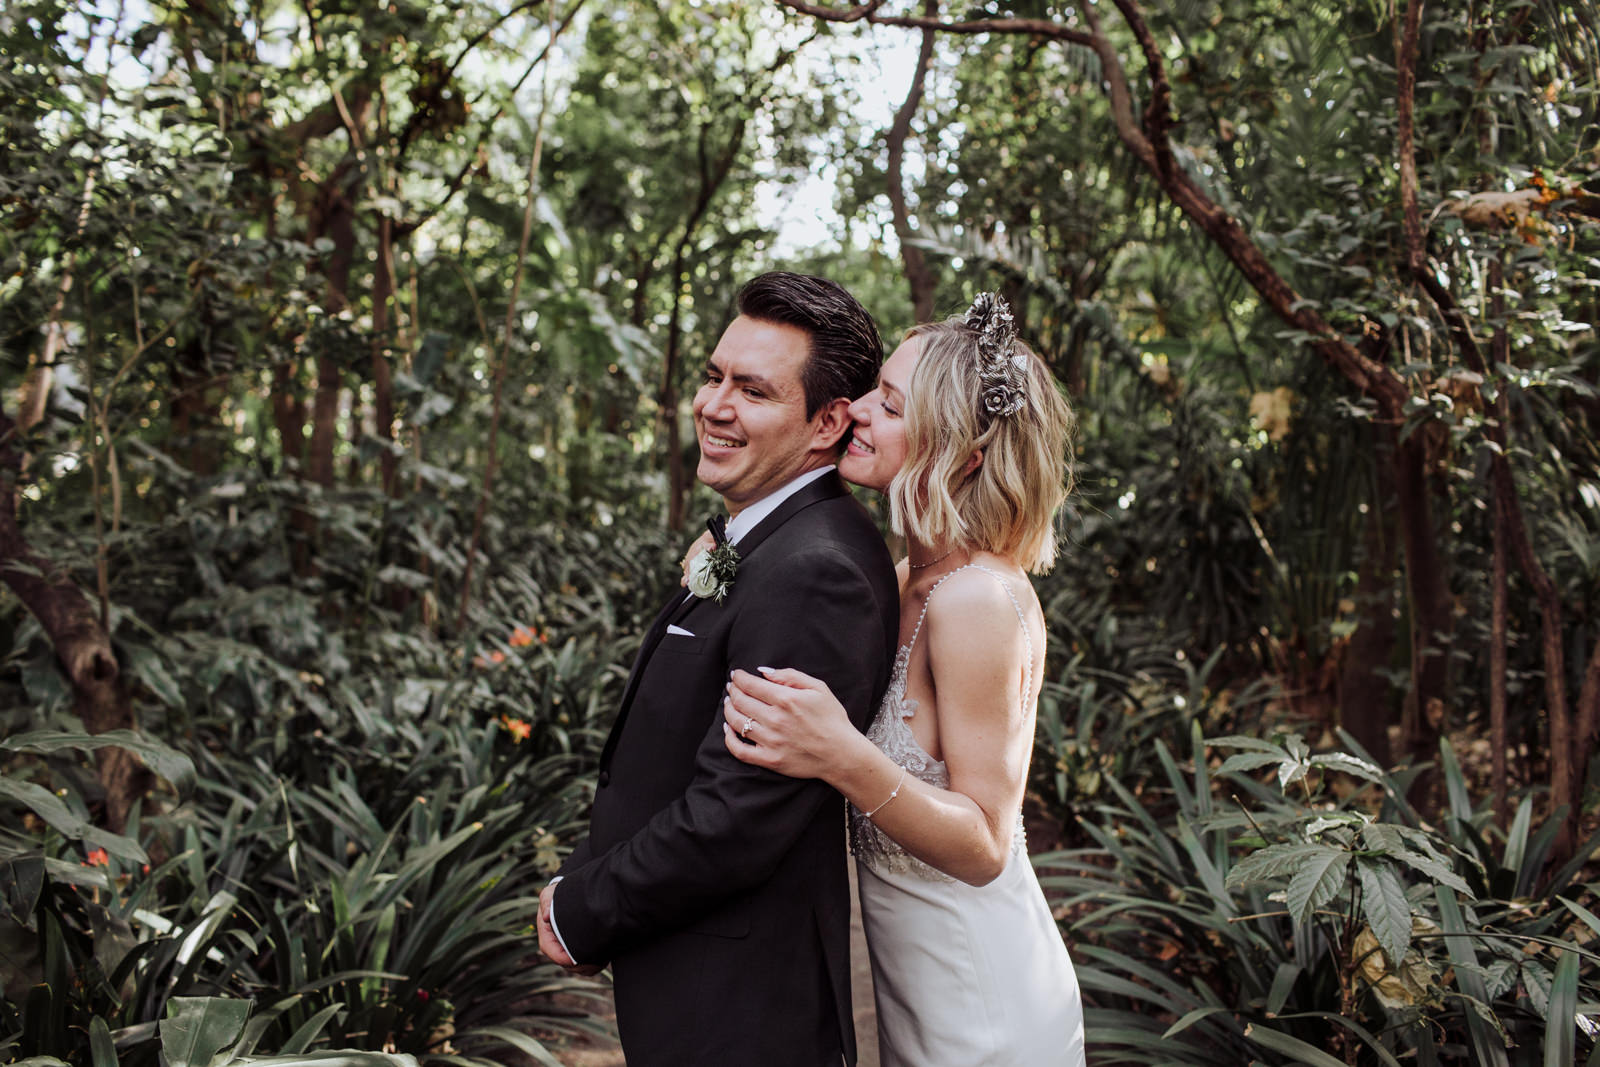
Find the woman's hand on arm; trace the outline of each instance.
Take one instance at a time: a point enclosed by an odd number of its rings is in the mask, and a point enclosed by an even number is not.
[[[848,784],[863,773],[871,780],[871,766],[881,754],[851,723],[844,709],[825,683],[799,670],[762,668],[760,675],[740,670],[732,672],[724,700],[724,733],[728,751],[743,762],[763,767],[789,777],[821,779],[849,796]]]

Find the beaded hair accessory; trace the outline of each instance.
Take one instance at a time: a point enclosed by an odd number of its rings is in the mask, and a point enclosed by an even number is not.
[[[1025,406],[1027,399],[1024,388],[1026,359],[1013,351],[1016,332],[1013,316],[1007,302],[995,292],[977,295],[965,316],[965,325],[978,333],[979,362],[978,366],[984,411],[992,417],[1007,417],[1015,414]]]

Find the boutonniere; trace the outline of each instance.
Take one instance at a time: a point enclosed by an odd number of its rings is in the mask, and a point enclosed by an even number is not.
[[[739,558],[736,548],[727,538],[724,518],[715,515],[706,523],[714,541],[714,546],[698,555],[689,565],[687,576],[688,589],[698,598],[711,598],[720,603],[730,589],[736,574]]]

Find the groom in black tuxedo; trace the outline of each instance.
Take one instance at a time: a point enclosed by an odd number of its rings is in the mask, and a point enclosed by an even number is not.
[[[557,962],[584,968],[612,965],[619,1031],[630,1066],[834,1067],[855,1062],[848,966],[849,901],[843,800],[821,781],[789,779],[735,760],[725,749],[721,703],[732,669],[796,667],[825,680],[863,730],[887,684],[897,635],[898,593],[893,564],[881,536],[833,468],[849,432],[848,401],[872,389],[882,357],[881,339],[869,315],[843,288],[822,279],[774,271],[753,280],[739,293],[739,313],[717,344],[694,402],[701,480],[720,494],[731,516],[726,533],[738,553],[737,570],[721,599],[676,591],[643,641],[601,762],[589,833],[540,897],[540,947]]]

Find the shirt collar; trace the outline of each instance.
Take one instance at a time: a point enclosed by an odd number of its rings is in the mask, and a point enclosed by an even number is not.
[[[729,521],[726,530],[728,540],[735,544],[747,533],[773,512],[787,499],[802,488],[835,469],[835,465],[830,464],[804,473],[744,509]]]

